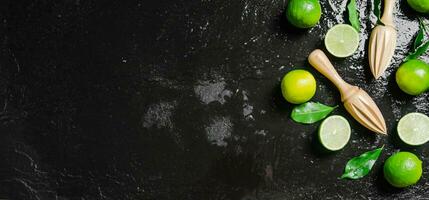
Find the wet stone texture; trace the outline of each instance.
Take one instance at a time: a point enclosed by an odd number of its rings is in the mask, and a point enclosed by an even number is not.
[[[397,2],[396,22],[398,31],[398,46],[392,65],[378,81],[372,79],[367,61],[368,34],[376,20],[372,13],[372,0],[358,1],[362,30],[359,51],[349,58],[332,60],[338,71],[346,80],[363,88],[372,96],[385,116],[390,136],[378,136],[363,128],[340,107],[334,112],[347,118],[352,126],[352,139],[344,150],[334,153],[323,152],[315,137],[318,124],[300,126],[289,119],[292,105],[285,102],[280,95],[279,82],[283,75],[293,69],[303,68],[313,72],[319,85],[314,100],[330,105],[340,104],[338,91],[327,80],[309,66],[305,58],[314,48],[323,48],[323,37],[328,29],[337,23],[346,23],[346,2],[341,0],[321,0],[323,17],[319,25],[309,30],[298,30],[288,25],[282,14],[287,4],[286,0],[121,0],[71,0],[57,1],[35,0],[5,0],[0,3],[0,167],[0,199],[22,200],[158,199],[259,200],[308,199],[428,199],[429,151],[426,146],[411,148],[399,143],[395,134],[395,127],[400,117],[407,113],[416,111],[429,114],[428,94],[415,97],[404,95],[394,82],[394,73],[405,56],[418,29],[417,16],[402,0]],[[424,176],[417,185],[401,190],[388,186],[382,177],[382,164],[387,157],[400,149],[415,152],[424,162]],[[360,180],[350,181],[339,178],[348,159],[363,152],[383,145],[385,150],[370,175]]]

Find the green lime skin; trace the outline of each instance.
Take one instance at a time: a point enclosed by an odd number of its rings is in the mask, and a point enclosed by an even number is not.
[[[288,5],[287,8],[286,12],[286,16],[289,22],[296,27],[301,28],[310,28],[314,26],[318,23],[320,19],[322,14],[321,10],[321,6],[318,0],[291,0]]]
[[[412,95],[418,95],[424,92],[429,89],[429,65],[421,60],[413,59],[406,62],[401,65],[396,73],[396,81],[400,89],[406,93]]]
[[[300,104],[306,102],[311,99],[314,95],[316,91],[316,81],[313,75],[309,72],[305,70],[292,70],[285,75],[282,80],[281,85],[281,89],[283,97],[289,102],[295,104]]]
[[[394,187],[401,188],[409,186],[414,184],[418,182],[422,175],[422,162],[417,156],[412,153],[406,152],[398,152],[387,159],[384,165],[384,176],[387,181]]]
[[[407,0],[407,1],[411,8],[412,8],[416,11],[422,13],[427,13],[425,14],[429,13],[429,0]]]

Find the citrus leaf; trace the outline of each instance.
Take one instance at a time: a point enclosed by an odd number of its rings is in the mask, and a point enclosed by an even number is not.
[[[293,109],[291,114],[291,118],[296,122],[307,124],[309,124],[314,123],[323,119],[331,113],[334,109],[338,107],[339,106],[332,107],[324,105],[324,104],[312,102],[308,102],[297,106]]]
[[[380,19],[381,15],[381,0],[374,0],[374,11],[373,9],[374,14],[377,18],[377,24],[381,24],[384,25],[381,21]]]
[[[417,35],[416,36],[413,47],[412,51],[415,52],[418,47],[422,45],[425,33],[427,32],[424,23],[420,17],[419,20],[419,30]]]
[[[350,1],[347,7],[348,11],[349,21],[352,26],[359,32],[360,32],[360,24],[359,17],[356,6],[356,0],[350,0]]]
[[[419,22],[419,27],[423,29],[425,34],[428,34],[428,32],[426,28],[426,23],[425,25],[424,19],[423,19],[420,17],[418,18]]]
[[[426,41],[423,45],[419,46],[415,51],[411,53],[406,57],[405,61],[407,61],[411,59],[415,59],[422,55],[428,50],[429,46],[429,41]]]
[[[429,40],[425,42],[423,42],[425,34],[427,34],[426,26],[421,18],[419,18],[419,30],[414,41],[412,49],[408,56],[405,58],[404,62],[405,62],[411,59],[416,59],[420,56],[424,54],[428,50],[429,46]]]
[[[341,177],[343,179],[347,178],[350,179],[358,179],[363,177],[367,175],[370,171],[380,155],[383,148],[383,147],[367,152],[366,152],[357,157],[355,157],[348,161],[346,165],[344,173]]]
[[[416,37],[414,43],[412,51],[415,51],[418,47],[422,45],[423,40],[424,36],[424,30],[420,28]]]

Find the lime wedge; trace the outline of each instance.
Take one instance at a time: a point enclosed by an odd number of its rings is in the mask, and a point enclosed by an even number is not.
[[[400,119],[397,128],[399,138],[405,143],[409,145],[418,146],[416,145],[421,145],[429,141],[429,117],[424,114],[420,113],[409,113]]]
[[[320,126],[319,129],[318,136],[319,134],[319,139],[322,145],[327,149],[332,151],[336,151],[342,149],[348,142],[350,138],[351,133],[351,129],[349,124],[348,122],[344,117],[336,115],[334,115],[325,119]]]
[[[330,53],[336,57],[338,57],[342,58],[350,56],[357,50],[359,43],[359,33],[352,26],[345,24],[339,24],[329,29],[325,37],[325,44],[326,48]]]

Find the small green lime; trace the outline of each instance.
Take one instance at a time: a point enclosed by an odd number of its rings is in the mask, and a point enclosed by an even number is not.
[[[283,77],[281,84],[281,88],[283,97],[289,102],[295,104],[300,104],[306,102],[311,99],[314,95],[316,91],[316,81],[313,75],[309,72],[305,70],[292,70]]]
[[[422,13],[429,13],[429,0],[407,0],[407,1],[411,8],[412,8],[416,11]]]
[[[396,73],[396,81],[400,89],[406,93],[412,95],[418,95],[426,91],[429,87],[429,65],[421,60],[413,59],[406,62],[401,65]]]
[[[406,187],[414,184],[418,182],[422,175],[422,162],[417,156],[412,153],[406,152],[398,152],[387,159],[384,165],[384,177],[392,186],[400,188]]]
[[[289,22],[293,25],[299,28],[309,28],[314,26],[318,23],[320,19],[322,14],[321,10],[321,6],[318,0],[290,0],[289,4],[288,4],[286,12],[286,16]]]

